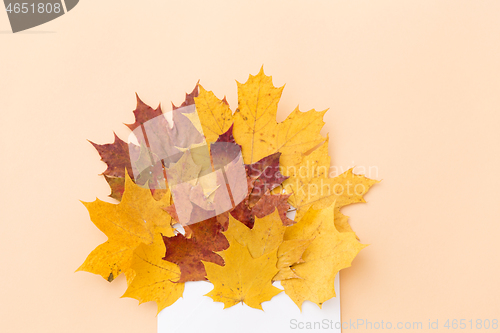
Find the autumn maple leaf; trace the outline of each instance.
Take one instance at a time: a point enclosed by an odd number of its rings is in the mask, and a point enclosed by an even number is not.
[[[309,209],[297,224],[289,227],[285,232],[283,246],[287,246],[286,241],[299,240],[310,242],[301,257],[302,262],[293,264],[291,268],[300,278],[285,279],[281,281],[286,293],[296,304],[300,309],[304,300],[309,300],[320,306],[327,300],[335,296],[334,283],[336,274],[342,269],[349,267],[356,256],[366,245],[360,244],[353,232],[340,232],[335,228],[334,219],[334,205],[322,210]]]
[[[228,248],[229,244],[226,238],[223,234],[223,226],[218,222],[217,217],[213,217],[207,220],[190,225],[191,232],[190,239],[180,233],[173,237],[164,237],[163,239],[166,249],[163,259],[176,264],[180,267],[181,274],[179,278],[172,281],[179,282],[206,280],[206,273],[202,261],[209,262],[219,265],[224,265],[224,261],[216,252],[224,250]]]
[[[108,241],[100,245],[93,251],[89,255],[83,264],[79,267],[77,271],[86,271],[100,275],[110,282],[119,275],[129,269],[134,251],[141,244],[149,244],[153,243],[155,233],[173,236],[174,232],[170,225],[171,217],[162,209],[170,200],[169,196],[164,196],[163,200],[158,201],[154,199],[149,190],[134,184],[130,177],[126,174],[124,195],[120,204],[112,204],[97,199],[93,202],[83,202],[89,212],[91,220],[102,232],[108,236]]]
[[[133,181],[135,176],[132,172],[131,155],[135,157],[140,156],[141,147],[131,143],[127,143],[122,140],[115,134],[115,139],[114,143],[101,145],[91,142],[101,156],[102,161],[106,163],[107,169],[102,173],[111,188],[111,197],[120,201],[123,195],[125,176],[125,169],[129,170],[129,175]],[[136,93],[137,104],[134,111],[135,123],[125,125],[133,131],[139,128],[149,121],[163,115],[163,112],[160,105],[155,109],[144,103]],[[149,168],[145,170],[144,175],[139,182],[140,185],[144,185],[149,181],[159,178],[163,176],[163,170],[162,166],[151,162]],[[172,104],[175,109],[194,104],[194,98],[198,96],[198,83],[190,94],[186,93],[185,101],[178,107]],[[143,140],[140,140],[144,137],[139,136],[139,143],[147,147],[150,144]],[[186,120],[182,116],[176,114],[177,123]],[[159,122],[165,127],[166,134],[167,120]],[[150,174],[150,170],[152,175],[148,178],[143,177]]]
[[[214,142],[233,125],[233,114],[225,98],[221,100],[217,98],[213,92],[205,90],[201,85],[198,85],[199,89],[199,95],[193,99],[203,128],[203,132],[208,143]]]
[[[204,262],[205,268],[207,273],[207,277],[214,285],[214,289],[205,296],[211,297],[214,301],[224,303],[224,308],[228,308],[241,302],[246,304],[251,307],[262,310],[261,303],[269,300],[282,291],[271,284],[272,277],[279,271],[276,267],[277,257],[277,249],[257,258],[252,257],[247,247],[240,244],[232,237],[228,235],[229,247],[226,251],[219,252],[224,260],[226,266],[220,266],[216,264],[208,262]]]
[[[151,301],[155,301],[158,306],[158,313],[164,308],[171,305],[182,296],[184,289],[184,283],[175,283],[181,276],[180,268],[175,264],[161,259],[165,251],[165,246],[162,240],[162,234],[156,233],[154,241],[150,244],[141,244],[135,251],[129,268],[134,271],[133,277],[129,283],[128,287],[123,296],[137,299],[141,303]]]

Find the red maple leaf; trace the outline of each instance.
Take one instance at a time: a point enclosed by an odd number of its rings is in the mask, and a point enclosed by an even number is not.
[[[125,169],[132,170],[129,152],[129,145],[121,139],[114,133],[115,139],[113,143],[100,145],[89,141],[96,149],[101,157],[101,160],[107,164],[107,168],[102,174],[107,176],[114,177],[118,177],[125,178]]]
[[[180,282],[206,280],[206,272],[202,260],[206,262],[212,262],[222,266],[224,265],[224,260],[216,252],[224,250],[228,248],[229,244],[222,232],[224,230],[217,217],[212,218],[196,223],[189,225],[191,232],[191,236],[189,239],[180,233],[173,237],[163,237],[166,248],[165,260],[179,265],[181,272]]]
[[[155,110],[141,100],[136,93],[137,104],[136,108],[133,112],[135,117],[135,122],[132,124],[125,124],[133,131],[138,127],[142,125],[148,121],[154,118],[163,114],[160,104]]]
[[[195,104],[194,98],[197,97],[198,97],[199,91],[198,86],[199,82],[199,80],[195,86],[195,87],[191,93],[186,93],[185,101],[178,107],[176,106],[172,103],[172,109],[175,110],[182,107],[190,105]]]

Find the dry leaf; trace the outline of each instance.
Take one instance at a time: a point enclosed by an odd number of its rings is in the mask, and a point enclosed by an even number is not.
[[[181,234],[171,237],[164,237],[163,241],[166,247],[166,252],[162,256],[164,260],[177,264],[180,268],[181,272],[181,276],[177,279],[172,281],[180,282],[206,280],[205,276],[206,274],[204,267],[201,261],[210,262],[220,265],[224,265],[223,259],[215,252],[224,250],[228,248],[229,244],[222,232],[224,228],[218,223],[216,216],[207,220],[190,225],[191,232],[190,239]]]
[[[283,225],[288,226],[294,224],[295,222],[287,217],[287,213],[290,207],[287,201],[289,199],[289,195],[273,195],[266,193],[255,205],[251,210],[251,214],[258,218],[262,218],[277,209],[279,213]]]
[[[340,212],[340,208],[346,205],[359,202],[364,202],[363,195],[378,181],[367,178],[362,175],[354,175],[351,169],[337,177],[333,178],[329,178],[330,162],[330,157],[328,154],[328,140],[307,155],[305,156],[302,161],[294,166],[283,168],[283,172],[290,178],[283,182],[283,186],[286,192],[290,194],[289,203],[298,210],[295,220],[300,220],[310,207],[317,210],[328,207],[334,202],[336,202],[336,212],[335,223],[339,231],[352,231],[345,217]]]
[[[264,194],[274,189],[287,179],[288,177],[282,175],[279,166],[281,153],[276,153],[265,157],[255,163],[245,166],[247,175],[250,181],[251,189],[248,200],[248,205],[251,209],[264,195]]]
[[[221,134],[225,133],[232,124],[233,116],[226,99],[220,100],[210,91],[205,90],[200,84],[198,89],[200,89],[198,97],[194,98],[196,107],[207,143],[215,142]]]
[[[165,246],[163,242],[161,234],[157,233],[154,240],[151,244],[142,244],[134,251],[134,255],[130,267],[134,273],[133,278],[129,278],[128,288],[122,297],[130,297],[139,300],[139,304],[151,301],[155,301],[158,306],[158,313],[166,307],[171,305],[182,296],[184,289],[184,283],[175,283],[180,277],[181,273],[179,267],[175,264],[161,259],[165,252]]]
[[[256,76],[250,75],[248,81],[244,84],[238,83],[238,108],[234,115],[234,135],[237,143],[241,145],[245,163],[250,164],[274,153],[281,152],[281,166],[293,165],[301,161],[303,154],[326,139],[318,133],[324,124],[322,120],[325,111],[319,112],[313,110],[303,113],[296,108],[283,123],[277,124],[276,119],[277,107],[283,88],[277,88],[273,86],[271,77],[264,74],[263,67]]]
[[[104,177],[111,189],[111,194],[109,195],[110,197],[119,201],[121,200],[125,187],[125,178],[123,177],[112,177],[105,175],[103,175]]]
[[[234,136],[236,140],[242,147],[243,156],[246,164],[251,164],[265,157],[277,152],[276,141],[276,135],[277,125],[276,121],[277,105],[282,93],[283,87],[279,88],[275,88],[272,83],[272,78],[265,75],[262,68],[261,71],[255,76],[250,75],[248,81],[244,84],[237,82],[238,88],[238,108],[234,115]]]
[[[283,122],[278,125],[278,129],[276,137],[277,143],[276,142],[277,150],[282,153],[280,164],[284,167],[290,166],[300,162],[305,154],[307,152],[327,139],[320,134],[320,131],[324,125],[323,117],[327,110],[321,111],[317,111],[313,109],[306,112],[301,112],[297,107]]]
[[[196,98],[199,94],[199,84],[197,83],[195,87],[191,93],[186,93],[185,99],[183,103],[178,107],[176,106],[172,103],[172,109],[174,110],[187,106],[195,104],[195,100]]]
[[[110,144],[106,144],[100,145],[89,141],[95,148],[98,152],[101,157],[101,160],[107,164],[107,168],[102,174],[111,177],[118,177],[125,178],[125,169],[132,170],[129,152],[129,145],[122,140],[114,133],[114,143]]]
[[[98,246],[78,269],[78,271],[86,271],[100,275],[107,280],[111,281],[123,272],[129,268],[133,252],[141,243],[152,244],[155,232],[161,232],[165,235],[169,236],[174,234],[170,225],[171,217],[161,208],[167,205],[168,195],[164,200],[156,201],[149,190],[136,185],[126,174],[125,181],[125,191],[121,202],[115,205],[97,199],[93,202],[83,202],[89,212],[90,217],[94,224],[108,237],[108,241]]]
[[[135,131],[134,130],[150,120],[159,116],[163,114],[160,105],[155,110],[149,106],[142,101],[136,93],[137,106],[133,112],[135,117],[135,123],[125,125],[130,128],[131,131]]]
[[[132,170],[130,155],[129,151],[131,150],[138,155],[139,147],[127,144],[114,133],[114,143],[100,145],[89,141],[96,149],[101,157],[101,160],[107,165],[107,169],[102,173],[109,185],[112,192],[109,196],[120,201],[123,194],[125,177],[125,170]],[[134,178],[132,174],[131,176],[132,180]]]
[[[224,234],[227,237],[232,237],[240,244],[247,247],[253,258],[257,258],[261,256],[269,253],[277,249],[279,245],[283,242],[283,235],[285,230],[277,210],[272,213],[262,218],[256,218],[255,223],[252,229],[250,229],[244,224],[238,221],[231,216],[229,218],[229,226],[227,230]]]
[[[309,300],[320,306],[330,298],[335,297],[334,284],[335,276],[340,270],[351,266],[351,262],[365,245],[359,243],[353,231],[340,233],[334,226],[334,205],[320,211],[310,208],[298,223],[285,229],[284,241],[313,239],[302,255],[303,263],[299,263],[292,266],[293,271],[301,278],[286,279],[281,281],[286,293],[300,309],[304,300]]]
[[[273,286],[271,282],[272,277],[278,272],[276,267],[277,257],[277,249],[257,258],[253,258],[247,248],[247,247],[240,245],[233,237],[227,236],[230,245],[228,249],[219,253],[225,261],[225,266],[220,266],[214,263],[204,262],[208,280],[214,284],[214,289],[205,296],[211,297],[214,301],[224,303],[224,309],[242,302],[251,307],[262,310],[261,303],[269,300],[281,292],[281,290]]]
[[[300,278],[291,268],[292,265],[299,263],[304,262],[302,258],[303,253],[313,240],[314,239],[293,239],[289,240],[283,241],[279,247],[278,252],[278,258],[277,267],[279,270],[278,274],[273,278],[274,281],[278,281],[293,278]]]

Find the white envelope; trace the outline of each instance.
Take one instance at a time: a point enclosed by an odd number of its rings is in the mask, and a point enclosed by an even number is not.
[[[193,332],[242,333],[312,332],[321,331],[333,333],[340,333],[341,316],[340,307],[339,274],[337,274],[335,281],[335,291],[337,296],[325,302],[321,309],[314,303],[307,301],[303,303],[302,312],[287,295],[283,292],[274,297],[270,301],[262,303],[263,311],[252,308],[244,304],[239,304],[223,310],[223,303],[215,302],[208,296],[202,296],[213,290],[213,285],[209,282],[205,281],[189,282],[185,284],[185,290],[183,296],[172,305],[161,311],[158,315],[158,333],[189,333]],[[280,284],[276,281],[275,286],[282,289]]]

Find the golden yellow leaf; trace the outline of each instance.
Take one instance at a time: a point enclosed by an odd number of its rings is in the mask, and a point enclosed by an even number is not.
[[[341,184],[343,190],[335,191],[336,199],[335,197],[337,207],[342,207],[350,204],[362,202],[366,202],[362,196],[375,184],[380,182],[379,181],[366,178],[364,175],[358,175],[353,173],[353,167],[339,176],[334,178],[336,184]]]
[[[276,120],[277,106],[282,93],[283,87],[279,88],[275,88],[272,83],[272,78],[264,74],[263,67],[256,76],[250,75],[246,83],[242,84],[237,81],[238,89],[238,108],[234,115],[234,129],[233,134],[237,143],[241,145],[243,157],[246,164],[251,164],[277,151],[276,140],[276,134],[277,124]]]
[[[280,281],[288,279],[296,278],[300,278],[289,266],[287,267],[280,268],[277,274],[273,277],[273,281]]]
[[[310,208],[300,221],[296,224],[287,228],[284,236],[285,240],[314,238],[302,256],[304,262],[291,266],[300,278],[290,279],[281,281],[286,293],[300,309],[304,300],[309,300],[320,306],[330,298],[335,297],[334,282],[336,274],[342,269],[349,267],[352,261],[362,248],[368,246],[359,243],[353,231],[340,233],[335,227],[334,222],[334,205],[320,211]]]
[[[252,257],[246,246],[240,245],[232,236],[227,236],[230,245],[228,249],[219,253],[223,258],[225,262],[225,266],[220,266],[216,264],[208,262],[203,262],[207,273],[207,277],[214,285],[214,289],[205,296],[211,297],[214,301],[224,303],[224,309],[242,302],[251,307],[262,310],[261,303],[269,300],[281,292],[281,290],[271,285],[271,279],[279,271],[276,267],[277,257],[277,249],[257,258]]]
[[[276,250],[283,241],[283,237],[285,230],[285,228],[282,223],[278,210],[275,209],[273,213],[261,218],[256,217],[254,225],[252,229],[248,228],[247,226],[233,218],[233,216],[229,214],[229,226],[227,230],[224,234],[227,237],[232,237],[240,244],[247,247],[253,258],[257,258],[272,251]]]
[[[334,190],[336,186],[343,190],[335,193],[335,226],[339,232],[351,232],[353,231],[348,222],[348,217],[344,215],[340,212],[340,208],[350,204],[359,203],[366,203],[364,197],[363,197],[374,184],[379,183],[379,181],[367,178],[363,175],[358,175],[353,173],[353,169],[351,168],[334,179],[336,185],[333,186]],[[340,187],[336,184],[342,185]]]
[[[278,258],[277,267],[279,270],[278,274],[273,278],[274,281],[278,281],[293,278],[301,278],[289,267],[295,264],[303,262],[302,255],[313,239],[294,239],[288,240],[282,242],[278,249]]]
[[[135,274],[129,283],[128,288],[122,297],[128,297],[138,299],[140,304],[149,301],[155,301],[158,306],[158,313],[166,307],[171,305],[182,296],[184,289],[184,283],[176,283],[171,281],[178,281],[181,273],[179,267],[175,264],[162,259],[164,257],[166,249],[160,233],[156,233],[154,242],[150,244],[142,244],[134,251],[134,255],[130,267]]]
[[[297,214],[295,220],[300,220],[310,207],[317,209],[322,209],[328,207],[335,201],[336,203],[336,210],[335,223],[339,231],[352,231],[345,216],[340,213],[340,208],[346,205],[359,202],[365,202],[363,195],[378,181],[367,178],[362,175],[355,175],[352,168],[337,177],[333,178],[329,178],[330,160],[328,153],[328,140],[303,158],[301,162],[293,166],[283,167],[283,174],[290,177],[282,184],[286,192],[291,194],[288,202],[297,209]]]
[[[266,76],[262,68],[256,76],[250,75],[246,83],[242,84],[238,82],[238,108],[234,115],[234,135],[236,142],[242,146],[242,153],[246,164],[250,164],[274,153],[281,152],[280,165],[284,166],[293,165],[300,162],[306,152],[326,139],[319,133],[324,124],[322,119],[325,111],[319,112],[312,110],[303,113],[297,108],[281,123],[276,123],[277,106],[282,93],[283,87],[277,88],[273,86],[272,77]]]
[[[102,244],[92,251],[83,264],[76,271],[86,271],[100,275],[107,280],[111,281],[123,272],[129,268],[133,252],[141,243],[152,244],[155,230],[160,230],[167,236],[173,236],[174,232],[170,225],[171,217],[161,208],[168,205],[169,195],[164,196],[160,201],[156,201],[151,194],[150,190],[136,185],[126,173],[125,180],[125,188],[122,200],[119,204],[112,204],[97,199],[93,202],[82,202],[88,210],[92,222],[108,237],[108,241]]]
[[[334,213],[335,217],[335,225],[338,231],[341,232],[353,232],[353,231],[348,221],[349,217],[344,215],[340,211],[340,207],[336,206],[335,209]]]
[[[98,246],[90,253],[85,261],[76,271],[85,271],[100,275],[110,282],[123,272],[128,272],[132,258],[134,250],[140,243],[134,240],[129,241],[117,242],[108,241]]]
[[[327,207],[333,203],[335,199],[334,192],[335,183],[333,179],[328,177],[330,165],[330,157],[328,154],[328,139],[311,153],[303,158],[301,162],[295,165],[283,168],[283,174],[289,177],[283,184],[285,191],[290,194],[289,203],[298,210],[295,220],[299,220],[308,209],[313,205],[315,209],[321,209]]]
[[[294,165],[300,162],[308,151],[325,141],[325,138],[319,133],[324,125],[323,117],[327,110],[321,111],[312,110],[305,112],[301,112],[297,107],[283,122],[278,124],[276,140],[277,142],[276,146],[278,151],[282,153],[279,164],[283,167]]]
[[[136,272],[132,269],[130,267],[124,272],[125,278],[126,276],[127,286],[129,286],[132,282],[132,281],[135,277],[136,276]],[[131,260],[130,263],[132,262]]]
[[[323,143],[306,155],[297,163],[293,165],[282,167],[282,173],[287,176],[300,179],[303,183],[314,178],[328,178],[329,176],[331,161],[328,151],[328,147],[329,139],[327,138]],[[294,183],[288,179],[285,183]]]
[[[198,85],[199,89],[199,96],[194,98],[197,111],[207,143],[215,142],[219,136],[227,131],[232,124],[233,120],[233,116],[225,97],[222,101],[216,97],[213,92],[205,90],[201,85]]]

